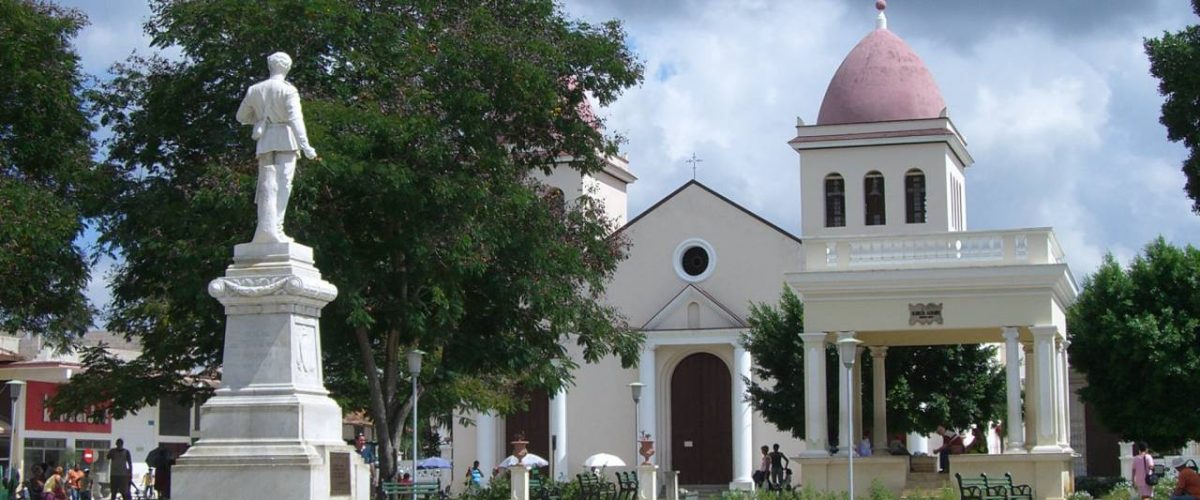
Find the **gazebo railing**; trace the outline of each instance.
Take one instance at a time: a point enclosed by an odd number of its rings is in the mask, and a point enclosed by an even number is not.
[[[1026,264],[1054,264],[1066,262],[1052,229],[1046,228],[992,231],[951,232],[933,234],[805,238],[807,271],[826,271],[946,267],[963,266],[992,266]]]

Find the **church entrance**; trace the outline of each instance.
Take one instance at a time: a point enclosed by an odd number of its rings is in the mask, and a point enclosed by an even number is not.
[[[549,399],[545,391],[524,391],[522,395],[527,405],[526,409],[505,417],[505,456],[512,454],[512,446],[509,444],[517,439],[518,434],[522,434],[528,443],[527,448],[528,452],[549,460],[550,456],[549,441]]]
[[[725,362],[710,353],[697,353],[688,356],[675,368],[671,381],[671,452],[672,468],[679,471],[679,483],[692,485],[724,485],[732,481],[732,447],[731,376]]]

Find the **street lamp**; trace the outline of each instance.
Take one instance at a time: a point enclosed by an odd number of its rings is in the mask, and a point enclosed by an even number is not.
[[[419,399],[417,389],[418,379],[421,369],[423,351],[412,349],[407,354],[407,360],[408,368],[412,381],[412,395],[413,399],[412,412],[413,444],[412,469],[412,482],[415,484],[418,458],[418,436],[419,438],[417,404]],[[416,489],[412,488],[412,500],[416,500]]]
[[[853,379],[851,371],[856,361],[859,346],[862,342],[850,336],[844,336],[837,341],[837,347],[840,359],[843,365],[848,371],[846,389],[848,405],[846,418],[848,433],[846,438],[848,459],[848,473],[849,499],[854,500],[854,478],[853,467],[854,441],[853,416]]]
[[[17,443],[17,431],[18,427],[17,418],[17,405],[23,389],[25,381],[13,380],[6,383],[8,388],[11,401],[10,414],[10,445],[9,478],[17,478],[16,471],[17,460],[16,453],[18,448]]]
[[[637,382],[633,382],[628,385],[630,386],[632,397],[635,404],[635,452],[633,456],[634,462],[635,464],[637,462],[638,450],[638,443],[640,428],[640,403],[641,395],[644,384]]]

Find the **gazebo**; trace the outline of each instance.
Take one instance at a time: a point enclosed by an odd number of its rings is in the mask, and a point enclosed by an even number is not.
[[[873,448],[883,451],[887,444],[885,360],[889,347],[968,344],[1002,344],[1007,393],[1006,446],[1002,454],[954,456],[949,470],[967,475],[1012,473],[1015,483],[1032,485],[1037,498],[1064,498],[1072,488],[1067,345],[1065,311],[1075,301],[1077,289],[1052,228],[967,231],[965,173],[973,162],[962,136],[949,117],[938,87],[922,61],[902,39],[889,31],[879,2],[878,26],[851,51],[831,81],[815,125],[798,124],[790,144],[801,156],[803,252],[801,271],[787,274],[787,283],[803,296],[805,307],[805,430],[807,450],[800,459],[802,484],[820,489],[847,490],[847,452],[862,438],[861,411],[850,417],[846,386],[857,396],[852,407],[861,408],[860,362],[849,372],[839,368],[839,430],[836,457],[827,441],[825,348],[840,339],[855,338],[873,358]],[[855,490],[865,492],[876,479],[894,492],[906,488],[908,457],[879,455],[855,460]],[[854,437],[846,429],[847,418],[855,418]]]

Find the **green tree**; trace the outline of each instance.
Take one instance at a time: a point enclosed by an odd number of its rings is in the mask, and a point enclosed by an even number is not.
[[[1184,397],[1200,369],[1200,251],[1193,247],[1178,248],[1159,238],[1152,242],[1124,270],[1110,254],[1099,269],[1084,282],[1082,291],[1068,315],[1069,353],[1072,366],[1087,377],[1087,386],[1079,391],[1080,396],[1094,411],[1104,425],[1127,440],[1145,440],[1155,449],[1177,448],[1189,440],[1200,440],[1200,411]]]
[[[932,432],[939,424],[963,430],[974,424],[984,424],[1001,416],[1005,399],[1003,374],[995,361],[996,348],[982,345],[953,345],[947,346],[890,347],[886,359],[888,432]],[[805,438],[804,343],[798,334],[803,333],[803,302],[790,288],[785,288],[778,306],[758,304],[752,306],[749,332],[741,339],[755,360],[754,375],[759,381],[749,381],[749,399],[768,421],[800,438]],[[838,423],[838,371],[843,369],[834,346],[826,348],[826,385],[829,437],[835,436]],[[863,376],[864,409],[872,406],[872,377]],[[865,374],[872,370],[872,357],[866,351],[859,360]],[[873,416],[867,411],[863,413],[865,424],[870,425]]]
[[[568,19],[552,0],[505,0],[483,3],[467,0],[282,0],[274,2],[158,0],[146,28],[156,48],[178,47],[181,58],[136,57],[118,66],[100,102],[103,122],[115,130],[108,166],[115,181],[103,222],[103,242],[125,255],[114,279],[114,303],[109,329],[140,339],[144,354],[126,363],[93,349],[86,357],[89,377],[78,377],[55,399],[56,411],[69,411],[104,400],[115,417],[169,396],[188,398],[200,391],[190,374],[214,374],[221,361],[224,317],[218,303],[205,295],[206,282],[222,274],[234,244],[249,240],[254,225],[253,190],[256,169],[250,132],[232,119],[247,86],[265,76],[265,56],[282,49],[296,61],[289,78],[302,92],[310,137],[323,161],[300,163],[287,222],[289,235],[315,248],[316,266],[339,288],[339,298],[323,310],[323,350],[327,383],[345,410],[367,409],[378,432],[383,475],[393,472],[392,452],[401,441],[411,404],[403,353],[416,347],[427,352],[420,380],[421,410],[432,416],[485,407],[503,412],[520,408],[519,388],[556,390],[569,382],[574,365],[563,344],[576,341],[588,363],[614,354],[627,366],[634,362],[642,340],[600,298],[627,246],[596,200],[586,195],[561,207],[534,178],[567,160],[580,172],[596,172],[618,145],[587,110],[587,92],[604,105],[642,78],[618,22],[595,25]]]
[[[1169,139],[1174,142],[1182,141],[1189,151],[1189,156],[1183,163],[1182,169],[1186,177],[1185,193],[1193,200],[1193,211],[1200,214],[1200,81],[1195,75],[1200,74],[1200,26],[1192,25],[1176,33],[1164,32],[1161,38],[1152,38],[1144,40],[1144,49],[1150,61],[1150,72],[1159,82],[1159,91],[1165,98],[1161,111],[1160,121],[1167,129]],[[1200,16],[1200,0],[1192,0],[1193,11]]]
[[[0,284],[0,331],[35,331],[60,346],[81,335],[91,324],[92,311],[84,295],[90,267],[83,250],[73,243],[84,231],[83,219],[87,208],[80,201],[92,168],[91,113],[84,98],[83,76],[70,41],[87,22],[82,13],[45,3],[25,0],[0,0],[0,75],[0,153]]]

